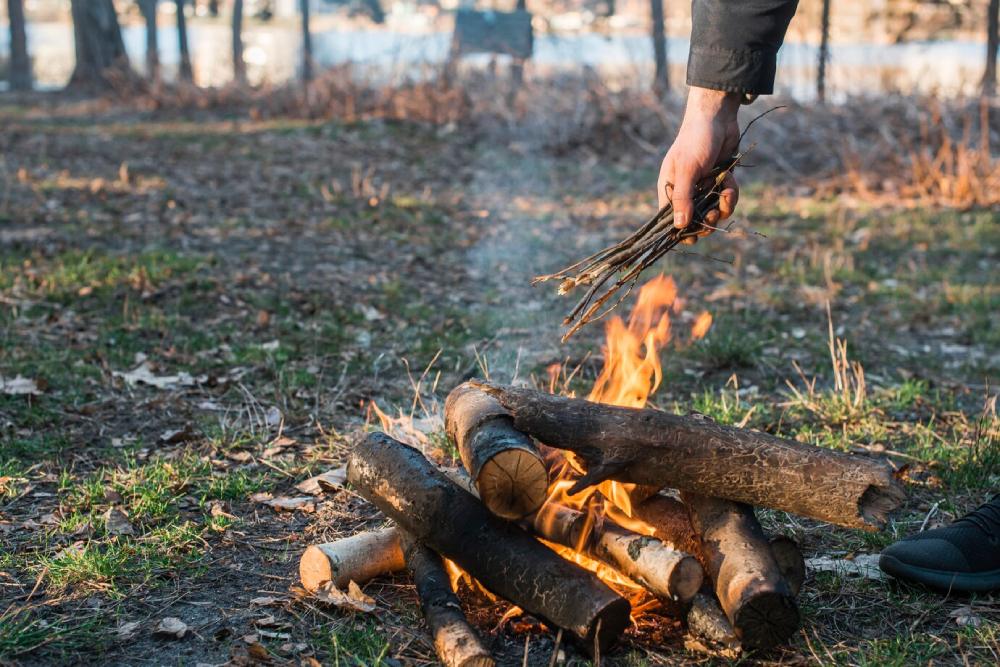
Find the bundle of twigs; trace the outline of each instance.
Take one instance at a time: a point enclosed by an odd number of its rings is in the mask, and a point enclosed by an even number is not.
[[[660,209],[649,221],[625,239],[555,273],[536,277],[531,284],[557,279],[561,281],[558,290],[559,295],[567,294],[578,286],[591,286],[563,321],[564,325],[573,325],[562,338],[564,342],[586,324],[600,319],[609,313],[628,296],[642,272],[687,238],[693,238],[706,229],[717,230],[705,221],[705,214],[718,207],[722,182],[735,168],[752,147],[746,151],[740,152],[716,166],[697,188],[694,200],[694,214],[692,223],[682,229],[674,226],[674,211],[670,202]],[[602,312],[602,307],[617,294],[617,300]]]

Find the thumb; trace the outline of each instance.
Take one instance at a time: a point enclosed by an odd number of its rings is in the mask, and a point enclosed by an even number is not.
[[[693,205],[694,185],[691,172],[686,172],[678,171],[671,196],[671,201],[674,212],[674,227],[681,229],[687,227],[691,222],[693,215]]]

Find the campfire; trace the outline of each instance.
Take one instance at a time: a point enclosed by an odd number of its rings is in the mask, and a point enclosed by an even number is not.
[[[390,519],[394,526],[307,548],[300,562],[300,576],[307,590],[343,593],[380,575],[410,569],[438,656],[445,665],[492,665],[491,654],[465,617],[454,591],[457,578],[467,578],[490,595],[510,602],[518,613],[530,614],[596,657],[609,651],[629,625],[651,610],[684,616],[694,646],[730,653],[774,647],[789,639],[799,628],[797,596],[806,572],[798,546],[786,536],[767,537],[755,515],[754,506],[778,509],[848,527],[876,529],[903,498],[887,465],[749,430],[720,425],[702,414],[676,415],[645,407],[664,378],[658,353],[674,335],[672,318],[684,309],[672,279],[661,276],[643,286],[628,322],[616,317],[608,322],[603,368],[586,399],[572,396],[563,366],[550,367],[549,392],[472,380],[454,389],[445,403],[445,432],[460,454],[462,469],[442,469],[418,450],[382,433],[367,434],[350,452],[347,476],[352,485]],[[698,339],[711,327],[711,314],[702,312],[682,339]]]

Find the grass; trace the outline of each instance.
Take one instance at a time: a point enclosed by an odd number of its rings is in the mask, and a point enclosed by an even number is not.
[[[317,499],[315,513],[272,511],[254,495],[297,496],[296,482],[342,463],[351,433],[365,425],[369,402],[410,413],[414,382],[439,399],[486,361],[495,379],[542,377],[552,362],[579,369],[569,387],[585,396],[599,367],[600,327],[583,330],[567,347],[556,345],[566,302],[527,284],[529,278],[609,241],[646,215],[653,160],[631,154],[598,170],[573,157],[386,124],[265,123],[236,130],[231,122],[48,120],[40,113],[10,116],[19,131],[0,136],[12,173],[27,168],[30,180],[7,179],[9,196],[0,203],[4,232],[33,228],[39,200],[48,202],[47,237],[15,241],[0,254],[0,373],[42,380],[42,396],[0,396],[0,659],[42,663],[134,662],[150,654],[167,663],[224,662],[243,649],[261,616],[274,615],[291,639],[260,639],[277,656],[341,665],[427,662],[432,652],[404,576],[366,585],[380,606],[372,617],[285,599],[302,546],[352,533],[381,520],[351,492]],[[888,528],[873,534],[837,529],[779,512],[761,511],[766,529],[795,536],[807,555],[873,553],[918,527],[936,502],[942,522],[971,509],[1000,483],[1000,434],[993,404],[999,299],[990,279],[1000,235],[993,211],[904,210],[782,195],[752,183],[744,188],[740,214],[767,239],[716,235],[695,249],[735,260],[725,266],[679,255],[662,267],[676,279],[688,311],[712,310],[715,323],[704,340],[664,351],[664,383],[654,401],[661,408],[755,428],[857,455],[889,456],[907,485],[910,500]],[[963,603],[895,584],[820,575],[811,577],[803,593],[804,631],[774,661],[841,664],[989,663],[997,651],[996,612],[984,604],[979,629],[938,621]],[[703,658],[685,651],[672,628],[669,637],[631,636],[606,664],[692,664]],[[496,626],[479,599],[468,599],[473,619],[498,651],[520,665],[524,633]],[[117,374],[135,367],[141,354],[162,377],[187,372],[199,382],[169,389],[126,385]],[[159,617],[182,617],[198,634],[177,643],[152,636]],[[23,137],[56,128],[44,159],[23,147]],[[134,534],[111,534],[103,518],[112,507],[126,514]],[[457,454],[443,433],[433,432],[428,443],[444,460]],[[115,640],[115,626],[133,619],[143,624],[133,640]],[[127,183],[106,155],[134,154]],[[316,155],[357,154],[360,165],[316,159]],[[284,601],[260,610],[248,601],[264,594]],[[530,640],[546,656],[553,637],[541,633]],[[566,648],[573,664],[587,664],[581,653]]]

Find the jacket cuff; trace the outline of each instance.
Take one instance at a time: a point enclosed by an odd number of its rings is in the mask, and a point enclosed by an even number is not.
[[[691,46],[687,69],[687,85],[749,95],[768,95],[773,93],[773,87],[776,71],[776,52],[768,50],[736,50],[697,46]]]

